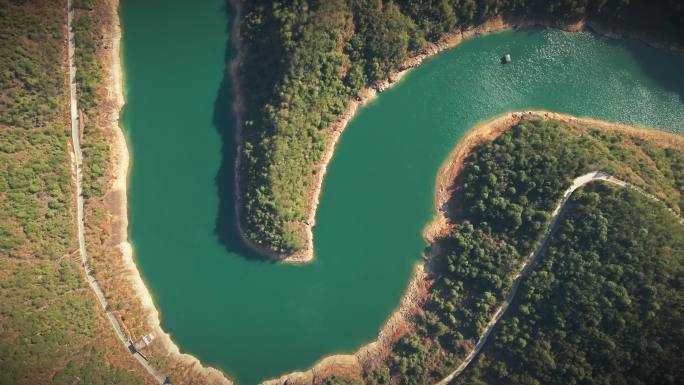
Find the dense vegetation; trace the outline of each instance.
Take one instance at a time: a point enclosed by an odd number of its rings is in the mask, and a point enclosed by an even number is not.
[[[462,176],[463,210],[453,216],[454,226],[449,235],[438,241],[441,251],[430,263],[436,278],[414,330],[396,343],[388,360],[366,376],[368,384],[424,384],[434,382],[458,365],[466,353],[473,347],[493,313],[508,293],[513,277],[529,254],[535,249],[548,224],[550,213],[574,178],[592,170],[604,170],[660,196],[677,212],[681,206],[681,184],[684,177],[684,153],[659,147],[646,140],[556,122],[522,121],[495,140],[477,147],[466,160]],[[654,227],[648,243],[631,242],[629,250],[613,246],[613,256],[639,249],[656,260],[668,249],[658,249],[659,240],[668,236],[657,232],[663,227]],[[609,223],[605,221],[596,226],[588,222],[580,242],[589,247],[592,240],[601,241]],[[635,221],[625,220],[623,224],[609,231],[621,231],[628,235],[642,231],[639,226],[626,230]],[[613,291],[596,291],[594,295],[611,297]],[[569,264],[564,266],[570,276],[578,267]],[[599,261],[603,254],[595,253],[591,257]],[[534,334],[529,334],[525,343],[534,339]],[[615,261],[610,269],[620,270]],[[657,288],[657,282],[643,282]],[[657,217],[649,216],[642,219],[652,221]],[[673,221],[663,220],[663,225]],[[641,203],[650,208],[652,204]]]
[[[106,161],[109,150],[108,143],[104,131],[100,126],[100,120],[104,119],[99,115],[98,107],[100,102],[97,95],[101,82],[101,65],[98,60],[97,51],[100,37],[99,30],[94,13],[95,0],[88,1],[82,0],[74,3],[75,13],[74,26],[76,74],[77,96],[79,107],[83,121],[83,137],[82,146],[84,164],[83,189],[85,198],[102,196],[104,192],[102,177],[104,177],[107,165]]]
[[[243,11],[241,29],[244,46],[240,78],[244,92],[243,140],[240,174],[241,220],[247,240],[287,255],[302,248],[312,184],[330,132],[330,125],[362,87],[384,77],[426,42],[435,40],[445,32],[460,26],[468,26],[497,15],[576,20],[585,17],[636,28],[666,30],[673,36],[684,37],[684,7],[679,0],[650,2],[645,0],[487,0],[483,1],[463,0],[384,1],[380,0],[284,0],[241,0]]]
[[[54,74],[65,74],[59,64],[63,61],[61,13],[48,6],[48,2],[38,2],[20,7],[8,1],[1,1],[0,6],[2,13],[0,19],[0,55],[3,69],[0,73],[0,256],[25,257],[32,254],[48,257],[56,257],[65,253],[71,240],[69,207],[71,199],[70,176],[67,148],[67,132],[65,124],[65,78]]]
[[[141,384],[144,378],[131,371],[129,357],[123,349],[105,349],[117,345],[105,320],[101,317],[78,264],[72,218],[72,185],[69,149],[70,137],[66,57],[66,1],[34,0],[17,1],[0,0],[0,157],[0,384]]]
[[[517,302],[475,364],[454,383],[460,384],[677,384],[684,378],[684,358],[680,352],[684,342],[683,314],[684,304],[684,227],[658,204],[631,190],[597,185],[574,195],[571,200],[572,207],[561,223],[547,251],[533,272],[520,288]]]

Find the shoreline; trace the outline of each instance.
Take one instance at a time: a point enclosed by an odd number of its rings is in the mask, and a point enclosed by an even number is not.
[[[474,37],[502,31],[535,27],[554,28],[572,32],[579,32],[586,28],[584,21],[562,24],[551,21],[546,21],[525,19],[507,20],[500,16],[486,20],[478,25],[455,29],[444,34],[435,42],[427,43],[411,56],[403,61],[396,70],[391,71],[385,78],[377,81],[361,89],[355,97],[351,97],[347,106],[335,122],[328,127],[329,132],[326,138],[325,150],[320,163],[314,166],[314,187],[309,193],[307,199],[310,207],[305,226],[305,248],[293,254],[282,254],[259,247],[254,247],[256,251],[264,250],[267,256],[276,260],[281,263],[310,263],[314,260],[313,237],[313,230],[316,220],[316,216],[325,175],[340,137],[358,110],[371,102],[381,93],[395,85],[412,69],[419,66],[425,60],[444,51],[455,47],[463,41]],[[239,165],[236,165],[236,182],[238,178]],[[240,237],[245,238],[240,225],[239,227]],[[240,189],[235,189],[239,195],[237,201],[241,199]],[[240,150],[242,144],[240,135],[238,145]],[[241,130],[239,118],[237,131]],[[240,94],[235,94],[233,98],[238,99]]]
[[[108,76],[104,80],[103,84],[110,99],[114,101],[114,108],[107,112],[107,123],[114,134],[111,151],[112,162],[114,170],[112,184],[107,191],[107,195],[112,194],[117,201],[115,206],[119,210],[112,210],[112,215],[116,217],[115,224],[115,233],[119,234],[119,239],[115,239],[116,247],[121,251],[121,260],[125,269],[122,274],[127,278],[135,295],[142,307],[144,321],[167,357],[175,363],[179,363],[190,366],[205,378],[209,383],[230,385],[234,384],[220,370],[210,367],[204,367],[196,357],[181,352],[168,333],[162,330],[159,315],[150,292],[144,282],[135,262],[133,248],[128,239],[128,224],[127,187],[130,158],[126,137],[123,128],[120,124],[120,114],[125,103],[123,88],[124,81],[123,68],[121,57],[121,28],[119,16],[119,0],[107,0],[113,16],[113,22],[105,39],[111,39],[111,59],[109,63],[103,63],[104,67],[109,67]]]
[[[601,37],[612,39],[633,39],[655,48],[671,50],[675,52],[684,52],[684,47],[670,43],[666,44],[640,33],[618,28],[606,28],[597,23],[581,20],[576,22],[561,24],[551,20],[540,20],[520,19],[506,20],[500,16],[485,21],[481,24],[447,32],[435,42],[428,43],[413,56],[408,58],[385,78],[363,88],[358,94],[358,98],[353,98],[337,120],[331,125],[321,163],[316,166],[314,186],[309,198],[312,203],[309,212],[306,244],[310,246],[303,252],[308,258],[297,257],[297,254],[278,260],[279,263],[310,263],[313,259],[313,228],[325,174],[339,139],[347,125],[355,115],[357,110],[371,102],[382,92],[397,84],[410,70],[420,65],[425,60],[448,49],[456,47],[463,41],[473,37],[504,31],[538,27],[559,29],[569,32],[578,32],[587,31]],[[336,366],[352,367],[355,374],[361,373],[361,368],[368,364],[368,358],[381,351],[379,341],[386,342],[384,338],[399,319],[408,322],[401,314],[407,312],[403,305],[412,298],[419,298],[420,292],[417,288],[423,286],[427,289],[431,283],[426,280],[426,262],[418,262],[415,266],[398,307],[390,313],[378,333],[378,337],[349,354],[333,354],[323,357],[306,370],[287,373],[275,378],[262,381],[259,385],[314,384],[313,379],[321,377],[321,373],[333,373]],[[455,148],[440,167],[436,180],[434,201],[435,215],[425,226],[422,232],[423,239],[431,246],[437,236],[447,229],[448,224],[441,210],[437,193],[444,182],[443,170],[460,147],[461,151],[469,135],[476,136],[482,135],[481,128],[492,129],[486,125],[493,119],[489,119],[478,124],[472,128],[460,139]],[[632,134],[640,132],[674,135],[661,130],[644,128],[544,111],[533,111],[542,114],[553,114],[578,121],[596,122],[600,125],[618,127],[622,130],[628,128]],[[431,247],[423,258],[428,262],[437,250]],[[511,112],[494,118],[500,119],[517,113]],[[236,164],[236,184],[238,179],[238,168]],[[277,258],[279,254],[267,251]],[[234,94],[234,100],[239,98],[239,94]],[[501,126],[499,135],[505,131]],[[680,143],[684,150],[684,140]],[[238,130],[241,130],[238,119]],[[240,228],[240,236],[244,238]],[[471,144],[470,149],[476,146]]]
[[[424,227],[423,237],[429,247],[424,262],[418,262],[415,266],[398,308],[391,313],[381,328],[376,339],[360,348],[352,354],[336,354],[324,357],[306,370],[285,374],[277,378],[264,381],[259,385],[315,384],[314,379],[340,373],[360,376],[365,368],[371,367],[373,363],[386,358],[392,343],[396,341],[413,327],[411,317],[422,312],[421,304],[432,282],[426,271],[426,266],[439,251],[436,240],[453,226],[445,214],[445,206],[454,191],[465,160],[474,148],[483,143],[494,140],[515,124],[523,120],[530,119],[556,120],[588,128],[596,128],[606,132],[618,133],[649,140],[663,147],[672,148],[684,153],[684,136],[657,129],[630,125],[540,110],[505,113],[479,123],[468,130],[457,142],[440,167],[436,177],[433,200],[434,216]]]
[[[407,59],[400,65],[398,70],[393,71],[384,79],[362,89],[357,99],[352,98],[347,107],[337,120],[330,126],[331,131],[326,140],[326,147],[321,163],[316,167],[315,187],[309,198],[312,203],[309,213],[307,232],[307,244],[311,245],[304,255],[310,255],[309,259],[294,259],[287,257],[280,262],[284,263],[310,263],[313,258],[313,228],[325,174],[333,155],[337,142],[348,124],[355,115],[357,110],[371,102],[382,92],[397,84],[411,69],[420,65],[425,60],[445,50],[456,47],[463,41],[473,37],[513,29],[528,28],[538,26],[561,29],[571,32],[578,32],[585,29],[584,21],[563,25],[557,25],[549,22],[524,20],[514,23],[506,21],[500,16],[486,21],[478,26],[447,32],[434,43],[429,43],[415,55]],[[376,338],[358,348],[353,354],[334,354],[323,357],[308,369],[284,374],[279,377],[262,381],[260,385],[314,384],[313,379],[326,372],[333,373],[335,368],[341,364],[347,367],[351,367],[354,374],[358,374],[373,361],[380,359],[389,352],[389,346],[405,334],[397,335],[398,324],[406,327],[405,332],[411,328],[410,321],[405,315],[422,310],[419,301],[414,301],[422,296],[423,288],[426,294],[431,282],[427,279],[426,262],[417,262],[397,308],[390,313],[380,329]],[[424,258],[428,263],[436,251],[431,247]],[[433,223],[434,219],[426,225],[424,230]]]
[[[240,151],[242,147],[241,122],[238,110],[234,109],[237,118],[236,133],[238,148],[235,170],[236,190],[236,209],[239,235],[249,248],[280,263],[296,264],[312,262],[314,258],[313,237],[313,229],[325,175],[340,136],[359,108],[373,101],[379,94],[397,84],[411,69],[419,66],[425,60],[448,49],[454,48],[466,39],[491,33],[538,27],[557,29],[569,32],[578,32],[587,31],[598,36],[609,39],[626,39],[635,40],[654,48],[665,49],[679,53],[684,53],[684,46],[672,41],[667,41],[648,32],[641,32],[614,25],[609,25],[583,19],[575,22],[561,22],[549,19],[533,19],[525,17],[507,17],[498,16],[473,26],[459,27],[444,34],[436,41],[427,43],[402,62],[397,69],[392,71],[384,78],[362,88],[355,97],[350,98],[347,106],[335,122],[328,127],[329,132],[325,140],[325,149],[320,163],[314,166],[314,186],[307,198],[310,208],[307,218],[304,222],[305,232],[304,242],[306,246],[301,250],[292,254],[283,254],[256,244],[246,239],[240,221],[239,213],[242,195],[239,188],[239,173]],[[232,35],[237,39],[235,46],[238,54],[231,64],[231,74],[235,83],[240,82],[237,71],[233,72],[233,64],[237,68],[240,64],[239,57],[242,51],[239,35]],[[239,86],[234,91],[234,105],[241,107]],[[239,0],[230,0],[232,6],[239,10]]]
[[[428,43],[413,55],[400,64],[398,69],[390,72],[385,79],[381,79],[359,91],[357,98],[351,98],[348,105],[337,120],[330,125],[330,132],[326,141],[326,147],[320,164],[315,166],[314,187],[309,196],[310,208],[306,223],[306,240],[307,248],[300,253],[307,257],[300,258],[295,255],[286,257],[280,262],[287,263],[307,263],[313,259],[313,229],[325,175],[329,164],[332,159],[339,138],[355,115],[357,110],[373,101],[378,95],[395,85],[412,69],[421,65],[423,61],[446,50],[454,48],[462,42],[475,36],[480,36],[499,32],[537,27],[557,29],[569,32],[578,32],[587,31],[601,37],[612,39],[627,39],[636,40],[654,48],[670,50],[674,52],[684,52],[684,47],[671,42],[665,43],[645,33],[635,32],[624,29],[607,27],[595,22],[583,20],[567,23],[561,23],[551,20],[536,20],[525,18],[506,18],[499,16],[487,20],[475,26],[469,26],[464,29],[458,28],[444,34],[435,42]]]
[[[447,33],[435,43],[430,43],[419,54],[408,59],[385,79],[365,88],[360,91],[358,100],[352,99],[337,121],[331,125],[331,131],[326,139],[326,149],[321,163],[317,166],[314,187],[310,198],[311,206],[309,218],[306,224],[307,246],[303,252],[294,254],[281,259],[282,255],[248,241],[244,235],[240,221],[239,159],[242,145],[240,112],[241,106],[239,79],[236,75],[242,51],[239,36],[240,5],[237,0],[231,0],[231,5],[236,11],[232,28],[238,32],[230,35],[238,52],[230,65],[234,93],[233,104],[237,119],[236,132],[238,148],[235,161],[236,207],[238,232],[245,244],[255,251],[276,259],[281,263],[307,263],[313,260],[313,228],[324,177],[340,136],[359,108],[372,101],[378,94],[398,82],[410,69],[419,65],[424,60],[447,49],[454,47],[464,40],[473,36],[513,29],[540,26],[549,27],[553,25],[537,22],[509,23],[500,18],[487,21],[476,27]],[[124,104],[122,63],[119,54],[121,33],[118,15],[118,0],[108,0],[113,9],[115,22],[112,33],[112,47],[111,78],[104,79],[108,92],[114,92],[116,99],[116,109],[108,123],[112,124],[115,135],[112,152],[115,175],[114,181],[108,192],[117,196],[120,209],[118,216],[121,238],[118,244],[126,270],[123,274],[128,277],[136,296],[142,303],[145,321],[151,328],[171,360],[190,365],[213,383],[233,384],[224,373],[211,367],[204,367],[196,357],[180,352],[168,333],[163,332],[160,324],[159,315],[151,295],[144,283],[135,263],[132,247],[127,238],[127,177],[130,159],[124,131],[119,124],[119,114]],[[353,354],[327,356],[318,361],[313,367],[302,374],[309,372],[313,375],[350,362],[353,370],[360,369],[363,364],[377,358],[383,347],[400,328],[398,323],[405,321],[406,315],[415,310],[404,303],[415,305],[411,298],[419,296],[427,281],[423,262],[416,264],[410,280],[398,308],[389,315],[375,340],[362,346]],[[578,31],[586,29],[602,34],[582,22]],[[268,384],[280,383],[271,381],[262,382]]]

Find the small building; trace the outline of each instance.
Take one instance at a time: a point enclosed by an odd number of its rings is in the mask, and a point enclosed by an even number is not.
[[[134,344],[133,346],[136,351],[140,351],[142,349],[146,348],[151,343],[154,338],[155,337],[151,334],[146,334],[148,335],[145,335]]]

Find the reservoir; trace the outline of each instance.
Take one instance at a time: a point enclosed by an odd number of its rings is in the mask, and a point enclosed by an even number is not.
[[[163,326],[183,352],[197,356],[204,364],[221,368],[242,385],[252,385],[265,378],[308,367],[323,356],[338,352],[350,352],[373,339],[386,317],[397,305],[413,268],[426,245],[419,235],[432,214],[432,189],[439,165],[468,128],[503,112],[527,109],[543,109],[683,133],[684,127],[684,55],[650,48],[636,41],[607,40],[585,33],[534,30],[499,33],[473,39],[424,63],[401,82],[358,113],[341,138],[325,180],[314,233],[315,262],[302,266],[287,266],[256,261],[235,238],[233,204],[234,120],[231,111],[230,81],[225,68],[233,54],[228,40],[232,14],[225,0],[183,1],[179,0],[121,1],[126,102],[122,118],[133,160],[129,178],[129,232],[139,269],[155,300]],[[509,52],[513,61],[503,66],[498,59]]]

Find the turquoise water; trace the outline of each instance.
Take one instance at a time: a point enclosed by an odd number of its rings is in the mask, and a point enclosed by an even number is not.
[[[572,34],[555,31],[506,32],[472,39],[438,56],[411,72],[402,82],[360,111],[342,136],[325,181],[314,232],[316,262],[301,267],[257,262],[234,240],[232,174],[235,142],[229,79],[226,74],[229,13],[223,0],[205,0],[200,4],[181,1],[121,1],[126,99],[123,121],[133,159],[129,183],[130,235],[140,269],[160,311],[162,324],[183,351],[197,356],[203,363],[223,369],[241,384],[250,384],[297,369],[305,369],[326,354],[351,351],[374,338],[383,321],[398,303],[413,268],[425,246],[419,235],[432,213],[432,189],[438,166],[468,128],[503,112],[525,109],[544,109],[684,132],[684,56],[648,48],[636,42],[603,40],[586,33]],[[510,52],[514,62],[502,66],[497,58]],[[227,234],[227,245],[221,242],[217,233]]]

